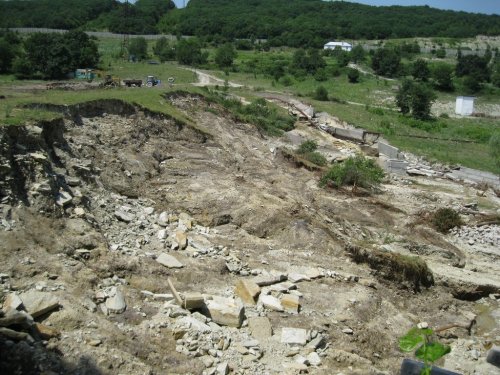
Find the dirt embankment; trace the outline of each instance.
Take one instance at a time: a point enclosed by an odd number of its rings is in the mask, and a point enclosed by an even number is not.
[[[269,374],[307,372],[317,374],[396,374],[403,356],[397,349],[397,338],[420,320],[436,327],[452,323],[466,324],[480,311],[484,321],[498,313],[499,269],[492,260],[499,255],[489,243],[470,245],[467,239],[441,235],[417,221],[420,210],[446,206],[458,207],[471,226],[482,212],[463,208],[467,200],[475,197],[476,190],[448,182],[433,182],[423,179],[387,179],[382,193],[369,198],[318,188],[318,172],[296,167],[279,152],[309,138],[318,141],[320,151],[331,159],[353,152],[354,146],[303,125],[279,138],[264,138],[252,125],[234,122],[219,106],[207,103],[200,97],[174,96],[170,101],[196,121],[196,128],[115,100],[64,108],[62,119],[37,125],[0,129],[0,252],[3,307],[6,313],[17,295],[23,302],[16,310],[26,310],[42,326],[35,328],[25,316],[25,326],[10,326],[13,331],[30,333],[33,342],[0,333],[0,368],[10,373],[80,373],[97,374],[212,373]],[[445,332],[441,338],[451,344],[455,354],[444,365],[469,375],[479,368],[486,375],[495,370],[484,361],[487,346],[498,341],[499,326],[487,323],[473,337],[460,327]],[[434,276],[433,286],[427,270],[415,289],[416,275],[397,271],[399,257],[387,254],[417,255],[426,260]],[[204,307],[189,311],[176,305],[166,282],[168,276],[185,299],[192,292],[202,294]],[[242,280],[259,292],[240,310],[241,291],[234,288]],[[498,208],[498,199],[489,191],[482,202],[490,211]],[[346,246],[359,248],[354,262]],[[50,310],[38,311],[38,305],[50,306]],[[218,304],[222,304],[226,312],[219,315]]]

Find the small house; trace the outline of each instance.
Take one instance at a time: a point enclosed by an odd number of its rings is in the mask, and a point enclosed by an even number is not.
[[[333,50],[337,48],[339,48],[343,50],[344,51],[350,52],[352,49],[352,44],[345,42],[337,42],[333,41],[325,44],[324,47],[325,50]]]
[[[475,97],[462,96],[458,96],[456,100],[456,106],[455,113],[458,115],[465,116],[469,116],[473,114],[474,110],[474,103]]]

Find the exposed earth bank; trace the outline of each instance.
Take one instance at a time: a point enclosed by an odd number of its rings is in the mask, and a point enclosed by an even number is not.
[[[499,370],[484,361],[489,347],[500,344],[500,227],[486,222],[500,210],[500,200],[492,190],[436,179],[388,176],[378,193],[370,196],[317,187],[321,171],[303,169],[287,153],[305,139],[316,139],[320,150],[329,160],[340,159],[359,151],[359,147],[299,123],[294,130],[278,138],[266,138],[253,125],[236,122],[224,109],[197,96],[175,95],[166,98],[195,121],[195,127],[119,101],[99,101],[73,107],[54,108],[65,114],[62,120],[0,129],[0,273],[4,318],[0,318],[0,367],[3,373],[42,374],[268,374],[307,372],[313,374],[397,374],[404,355],[398,349],[398,338],[421,321],[435,327],[455,326],[438,332],[440,340],[452,346],[452,353],[439,365],[464,374],[496,374]],[[438,234],[423,218],[442,206],[457,209],[468,226],[447,235]],[[423,257],[431,270],[415,276],[395,254]],[[170,280],[184,301],[193,300],[191,308],[179,307],[166,279]],[[5,322],[17,310],[15,323]]]

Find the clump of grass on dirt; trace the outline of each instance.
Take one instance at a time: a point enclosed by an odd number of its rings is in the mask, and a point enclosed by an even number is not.
[[[432,272],[428,267],[425,261],[418,257],[404,255],[396,253],[378,250],[370,250],[364,249],[358,246],[348,245],[345,248],[355,263],[366,263],[375,271],[377,275],[384,279],[396,282],[400,285],[406,286],[416,291],[420,291],[422,286],[428,288],[434,285],[434,278]]]
[[[307,140],[303,142],[300,145],[297,150],[297,154],[314,164],[320,166],[326,166],[327,162],[326,158],[320,153],[316,151],[318,146],[314,140]]]
[[[450,208],[440,208],[432,215],[431,222],[432,226],[439,232],[443,233],[447,233],[451,229],[455,227],[459,227],[464,224],[458,212]]]
[[[294,127],[295,119],[291,116],[282,114],[276,107],[270,104],[263,98],[258,98],[254,100],[249,104],[245,105],[238,99],[216,91],[207,89],[204,95],[207,100],[214,102],[224,107],[235,116],[237,120],[253,124],[257,126],[259,130],[268,135],[273,136],[280,136],[283,132],[292,130]]]

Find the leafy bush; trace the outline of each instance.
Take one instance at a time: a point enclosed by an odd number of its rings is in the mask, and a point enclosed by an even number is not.
[[[357,69],[349,68],[348,67],[347,76],[350,83],[357,83],[359,80],[360,74],[358,70]]]
[[[434,228],[438,231],[442,233],[447,233],[451,229],[463,225],[462,219],[461,219],[459,214],[455,210],[448,208],[441,208],[434,213],[432,217],[431,222]]]
[[[307,140],[303,142],[302,142],[298,149],[297,153],[303,154],[316,151],[317,147],[318,147],[316,142],[313,140]]]
[[[314,94],[314,99],[321,101],[328,101],[328,93],[327,89],[323,86],[318,86]]]
[[[432,341],[431,338],[434,333],[432,329],[424,328],[414,327],[404,336],[399,339],[399,348],[404,352],[411,352],[415,350],[415,356],[424,362],[424,367],[421,372],[421,375],[430,375],[432,370],[432,364],[445,355],[451,352],[450,346],[442,344],[436,341]]]
[[[344,186],[351,186],[355,191],[357,187],[372,188],[381,183],[384,176],[383,170],[376,164],[374,160],[366,158],[361,155],[357,155],[357,156],[349,158],[342,163],[334,166],[320,179],[320,186],[324,187],[328,184],[331,184],[337,188]]]
[[[309,152],[304,155],[305,159],[306,159],[310,162],[319,166],[324,166],[327,164],[327,160],[323,155],[318,152]]]

